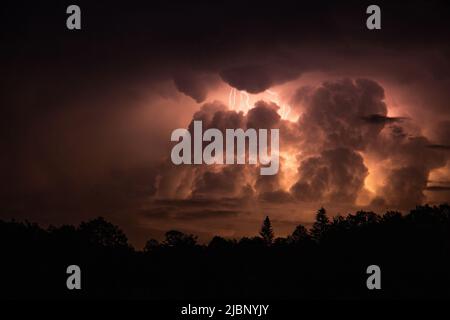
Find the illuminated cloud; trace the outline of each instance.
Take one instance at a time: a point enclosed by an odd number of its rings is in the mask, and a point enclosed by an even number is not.
[[[311,223],[316,208],[325,204],[330,214],[350,212],[362,196],[373,210],[404,208],[429,201],[450,201],[445,185],[428,183],[432,179],[446,181],[450,175],[448,144],[450,140],[450,46],[448,41],[449,19],[437,2],[424,1],[407,7],[388,2],[383,3],[383,28],[374,34],[366,30],[361,15],[362,9],[352,3],[330,3],[326,11],[320,2],[303,3],[300,11],[296,2],[282,1],[270,6],[227,2],[180,3],[155,6],[149,2],[101,5],[95,2],[83,3],[83,11],[88,12],[89,22],[81,34],[69,36],[57,26],[61,8],[50,3],[30,3],[26,11],[18,4],[4,4],[5,15],[0,21],[4,35],[1,56],[2,116],[0,120],[0,164],[4,171],[0,191],[3,209],[0,218],[26,219],[47,224],[73,223],[99,215],[120,224],[138,242],[168,229],[179,228],[202,234],[216,233],[229,236],[255,234],[255,226],[266,214],[283,223],[276,225],[280,232],[290,232],[298,222]],[[280,173],[273,177],[260,177],[257,166],[175,166],[170,163],[170,133],[176,128],[192,128],[193,120],[202,120],[206,128],[280,128]],[[231,108],[229,101],[230,89],[250,99]]]

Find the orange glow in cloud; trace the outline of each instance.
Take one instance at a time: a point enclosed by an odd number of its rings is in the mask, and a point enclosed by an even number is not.
[[[322,83],[324,76],[318,72],[313,74],[307,74],[295,80],[269,88],[263,92],[257,94],[253,94],[232,87],[227,84],[223,83],[215,90],[210,92],[207,100],[212,101],[217,100],[228,106],[230,110],[246,113],[259,101],[271,102],[279,106],[278,113],[282,119],[293,123],[298,121],[302,109],[302,105],[291,105],[291,99],[294,95],[297,89],[301,87],[309,87],[314,88]],[[368,174],[364,182],[364,187],[359,193],[356,201],[356,205],[365,206],[370,205],[373,199],[381,193],[385,185],[388,171],[395,165],[388,159],[383,160],[375,158],[368,152],[362,152],[360,153],[364,160],[364,164],[368,170]],[[281,174],[279,181],[281,188],[285,191],[289,191],[292,186],[298,181],[298,169],[305,156],[301,156],[301,150],[281,144],[280,148]],[[387,106],[387,116],[392,117],[407,117],[404,124],[410,130],[414,129],[413,120],[413,115],[408,112],[408,104],[403,100],[399,90],[388,82],[379,81],[385,90],[385,102]],[[447,180],[448,174],[450,170],[448,166],[439,170],[433,170],[430,175],[430,179],[439,180]],[[433,200],[431,195],[427,195],[428,200]],[[421,134],[420,130],[416,134]]]
[[[238,112],[242,111],[245,114],[254,106],[256,102],[261,100],[274,103],[279,107],[278,113],[283,120],[288,120],[293,122],[297,120],[297,118],[293,112],[291,106],[286,102],[282,100],[277,92],[273,90],[268,89],[261,93],[257,94],[251,94],[243,90],[239,90],[228,86],[229,90],[228,92],[228,96],[225,100],[224,97],[223,89],[217,92],[214,92],[211,96],[218,100],[223,102],[227,101],[227,104],[230,110],[234,110]]]
[[[288,152],[280,152],[282,167],[283,178],[281,182],[281,187],[286,191],[288,191],[291,187],[297,180],[297,173],[299,164],[296,155],[293,154]]]

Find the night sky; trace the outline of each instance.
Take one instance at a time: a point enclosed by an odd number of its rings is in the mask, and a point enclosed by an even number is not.
[[[1,74],[0,163],[2,182],[0,186],[0,219],[28,220],[45,226],[75,223],[101,216],[120,226],[138,248],[150,237],[159,238],[168,230],[175,229],[196,234],[204,240],[214,235],[233,237],[256,234],[263,218],[269,214],[277,235],[289,234],[298,223],[310,224],[318,207],[324,206],[331,215],[348,213],[361,209],[379,211],[409,209],[419,204],[436,204],[450,201],[450,11],[445,1],[310,1],[279,1],[242,4],[238,1],[52,1],[43,2],[2,1],[0,13],[1,34],[0,67]],[[280,128],[280,172],[273,176],[261,176],[256,165],[176,166],[170,162],[171,132],[178,128],[188,128],[194,120],[202,120],[205,128]],[[66,29],[66,7],[71,4],[79,4],[82,14],[82,30]],[[381,6],[382,30],[366,29],[366,9],[371,3]]]

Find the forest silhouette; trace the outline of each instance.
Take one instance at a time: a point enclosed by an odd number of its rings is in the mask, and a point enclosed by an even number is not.
[[[161,300],[168,299],[333,299],[450,298],[450,205],[444,204],[437,206],[418,206],[405,215],[391,210],[382,215],[361,211],[345,216],[328,217],[325,208],[317,210],[315,223],[309,229],[299,224],[288,237],[276,237],[269,216],[264,219],[258,236],[231,240],[216,236],[207,244],[198,244],[196,236],[175,230],[167,231],[164,241],[148,240],[143,250],[137,250],[130,245],[124,232],[118,227],[100,217],[76,226],[67,225],[45,229],[31,222],[0,221],[1,282],[0,289],[2,298],[116,298]],[[82,290],[68,290],[66,286],[66,267],[74,264],[81,267]],[[366,286],[367,267],[374,264],[381,268],[381,290],[368,290]]]

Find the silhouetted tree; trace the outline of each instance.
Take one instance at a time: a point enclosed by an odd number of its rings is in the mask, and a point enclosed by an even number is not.
[[[176,230],[172,230],[167,232],[166,231],[164,245],[168,247],[191,247],[195,246],[197,241],[197,237],[191,234],[186,234],[182,232]]]
[[[271,222],[268,216],[266,216],[266,217],[261,228],[260,234],[264,241],[267,245],[271,245],[273,243],[274,235],[273,229],[271,223]]]
[[[278,247],[284,247],[288,244],[289,240],[289,239],[281,237],[277,237],[273,242],[273,246]]]
[[[250,237],[252,238],[246,237],[244,237],[240,239],[239,244],[238,242],[239,247],[248,248],[261,248],[265,246],[266,244],[265,240],[263,238],[259,237]]]
[[[215,236],[210,242],[208,245],[208,248],[213,249],[227,249],[231,248],[236,244],[235,241],[226,239],[222,237],[218,236]]]
[[[388,211],[382,216],[381,220],[383,223],[390,224],[397,224],[402,222],[402,215],[400,212],[396,211]]]
[[[344,217],[340,215],[336,215],[338,216],[333,217],[331,223],[329,224],[328,231],[327,229],[329,235],[333,237],[341,235],[344,232],[348,231],[350,228],[350,224],[347,218]]]
[[[310,240],[310,236],[308,233],[307,229],[302,225],[298,225],[291,235],[288,238],[288,242],[296,244],[302,243]]]
[[[90,244],[103,247],[112,248],[129,248],[128,241],[127,237],[119,227],[114,225],[111,223],[106,221],[102,216],[93,220],[86,222],[82,222],[79,227],[78,230],[80,233]]]
[[[329,225],[329,220],[326,214],[326,211],[323,207],[318,210],[316,215],[316,219],[311,230],[311,235],[313,240],[318,241],[322,240],[323,236],[328,229]]]
[[[409,213],[388,212],[382,217],[370,212],[361,211],[343,216],[335,216],[329,221],[324,208],[318,211],[313,228],[308,232],[300,224],[288,238],[273,238],[273,230],[269,218],[265,218],[261,234],[268,236],[244,237],[239,242],[217,236],[213,238],[206,249],[196,243],[196,237],[174,230],[167,232],[165,242],[159,243],[155,240],[149,240],[144,248],[144,252],[157,251],[152,254],[144,254],[131,250],[121,250],[127,244],[125,235],[115,226],[100,218],[81,224],[78,228],[70,226],[50,227],[44,230],[36,224],[0,221],[0,273],[7,276],[2,278],[0,297],[73,297],[73,292],[68,292],[64,285],[66,280],[64,272],[69,264],[76,263],[85,271],[89,285],[79,292],[79,297],[122,298],[166,298],[181,299],[185,298],[258,297],[285,297],[364,298],[369,297],[361,279],[368,264],[379,263],[389,272],[392,285],[377,293],[377,297],[398,298],[449,298],[450,276],[450,207],[446,205],[436,206],[418,206]],[[304,246],[305,241],[314,245]],[[318,242],[313,244],[312,235]],[[272,243],[269,248],[267,238]]]
[[[372,212],[360,211],[359,211],[355,213],[357,214],[350,214],[347,216],[347,220],[349,224],[353,227],[358,226],[362,226],[374,223],[377,223],[379,219],[379,216]]]
[[[158,241],[154,239],[149,239],[146,243],[143,250],[145,252],[152,252],[159,248],[160,246],[160,245]]]

